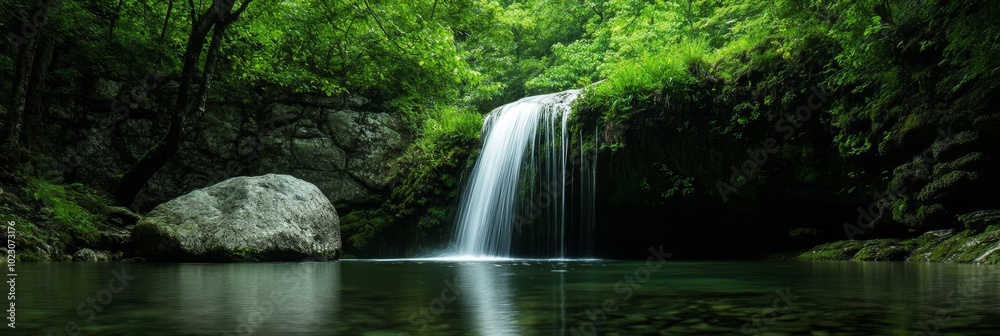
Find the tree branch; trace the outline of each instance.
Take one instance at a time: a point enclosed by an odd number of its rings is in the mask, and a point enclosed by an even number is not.
[[[367,9],[374,19],[386,38],[388,40],[398,49],[404,53],[410,53],[403,48],[393,39],[392,39],[383,25],[376,14],[372,9],[369,4],[368,0],[365,0],[364,3]]]
[[[437,3],[438,5],[438,0],[435,0],[432,6],[432,8],[430,16],[428,20],[428,21],[432,21],[435,15],[436,9]]]
[[[229,23],[234,22],[238,19],[243,12],[247,9],[252,0],[245,0],[238,9],[227,16],[225,18],[225,22]]]

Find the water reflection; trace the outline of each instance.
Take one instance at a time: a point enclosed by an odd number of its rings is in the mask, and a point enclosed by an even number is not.
[[[143,305],[175,312],[169,315],[174,321],[171,328],[185,334],[215,334],[230,333],[240,335],[252,333],[305,332],[314,330],[316,325],[329,323],[331,318],[335,319],[341,309],[340,302],[340,263],[282,263],[278,264],[196,264],[160,270],[154,290]]]
[[[597,333],[729,335],[739,331],[747,320],[775,301],[775,289],[787,289],[801,299],[766,331],[785,334],[912,335],[927,325],[943,334],[992,335],[1000,328],[1000,268],[994,266],[903,263],[699,262],[674,262],[659,270],[626,301],[614,286],[644,263],[606,261],[596,262],[519,260],[463,261],[398,260],[394,261],[348,261],[321,263],[195,264],[133,264],[134,279],[89,321],[77,308],[105,288],[120,265],[91,263],[21,264],[17,283],[18,333],[61,335],[67,323],[75,323],[80,335],[397,335],[404,332],[414,335],[573,335],[579,326],[593,322],[588,312],[601,308],[607,299],[615,299],[619,306],[597,320]],[[939,311],[948,319],[935,319]]]
[[[513,294],[509,285],[510,268],[504,265],[484,262],[471,262],[458,264],[458,272],[466,290],[466,302],[471,308],[474,322],[479,335],[519,335],[513,300]]]
[[[552,303],[558,314],[558,325],[557,330],[560,330],[560,335],[566,335],[566,307],[565,284],[565,272],[555,272],[558,276],[554,282],[553,287],[558,289],[553,292],[558,292],[558,301]]]

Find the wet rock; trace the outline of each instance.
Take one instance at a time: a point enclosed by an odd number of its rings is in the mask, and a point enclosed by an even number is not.
[[[995,264],[1000,264],[1000,225],[992,225],[981,231],[967,230],[952,234],[943,234],[940,230],[926,233],[918,239],[921,243],[908,260],[913,261],[927,261],[950,262]]]

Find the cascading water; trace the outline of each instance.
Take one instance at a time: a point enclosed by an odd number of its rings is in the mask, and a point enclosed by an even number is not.
[[[463,192],[457,217],[456,249],[460,255],[474,257],[546,257],[589,256],[593,254],[595,174],[596,160],[585,156],[582,132],[579,136],[579,151],[570,149],[570,136],[568,126],[570,104],[579,94],[578,89],[558,93],[525,98],[494,110],[486,117],[483,127],[484,140],[482,150]],[[571,211],[576,206],[580,211]]]

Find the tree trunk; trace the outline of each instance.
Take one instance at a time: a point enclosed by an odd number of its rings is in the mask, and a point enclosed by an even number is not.
[[[108,38],[107,36],[108,41],[112,41],[114,37],[114,31],[116,27],[117,23],[120,19],[121,15],[121,11],[123,7],[125,0],[119,0],[119,1],[111,17],[108,32]]]
[[[189,99],[191,84],[198,67],[198,62],[201,56],[207,36],[217,21],[214,11],[214,4],[193,24],[186,48],[178,92],[171,109],[170,122],[167,132],[156,145],[142,156],[123,176],[114,193],[117,202],[122,205],[131,206],[137,194],[160,168],[177,152],[182,136],[185,117],[190,105]]]
[[[29,43],[22,45],[17,52],[14,75],[4,128],[0,137],[0,147],[2,147],[5,153],[13,153],[20,148],[19,140],[23,122],[29,78],[31,74],[37,47],[37,39],[31,39]]]
[[[39,40],[41,47],[37,48],[36,61],[28,82],[29,86],[27,91],[24,126],[24,133],[23,137],[27,139],[34,139],[39,130],[44,111],[43,104],[43,99],[46,88],[46,83],[49,71],[52,63],[55,44],[55,40],[43,35]]]
[[[166,135],[127,172],[123,176],[116,189],[114,195],[119,204],[131,206],[135,198],[148,181],[175,155],[183,138],[183,129],[186,118],[192,109],[191,91],[192,83],[195,79],[199,61],[209,32],[213,32],[213,38],[201,80],[201,85],[194,99],[199,109],[203,110],[207,100],[208,90],[226,28],[247,8],[251,0],[246,0],[236,12],[232,12],[232,2],[216,1],[193,24],[185,54],[178,93],[173,105],[170,124]]]
[[[169,28],[169,24],[173,9],[174,5],[174,0],[169,0],[167,11],[164,19],[160,35],[158,39],[158,47],[163,48],[164,46],[165,37]],[[163,53],[158,53],[157,60],[157,69],[159,70],[162,65]]]
[[[211,86],[211,80],[216,68],[221,47],[221,42],[224,36],[224,32],[228,27],[228,23],[220,23],[215,26],[211,43],[205,62],[205,67],[197,96],[198,101],[194,111],[199,118],[204,115],[206,108],[208,95],[208,91]]]

